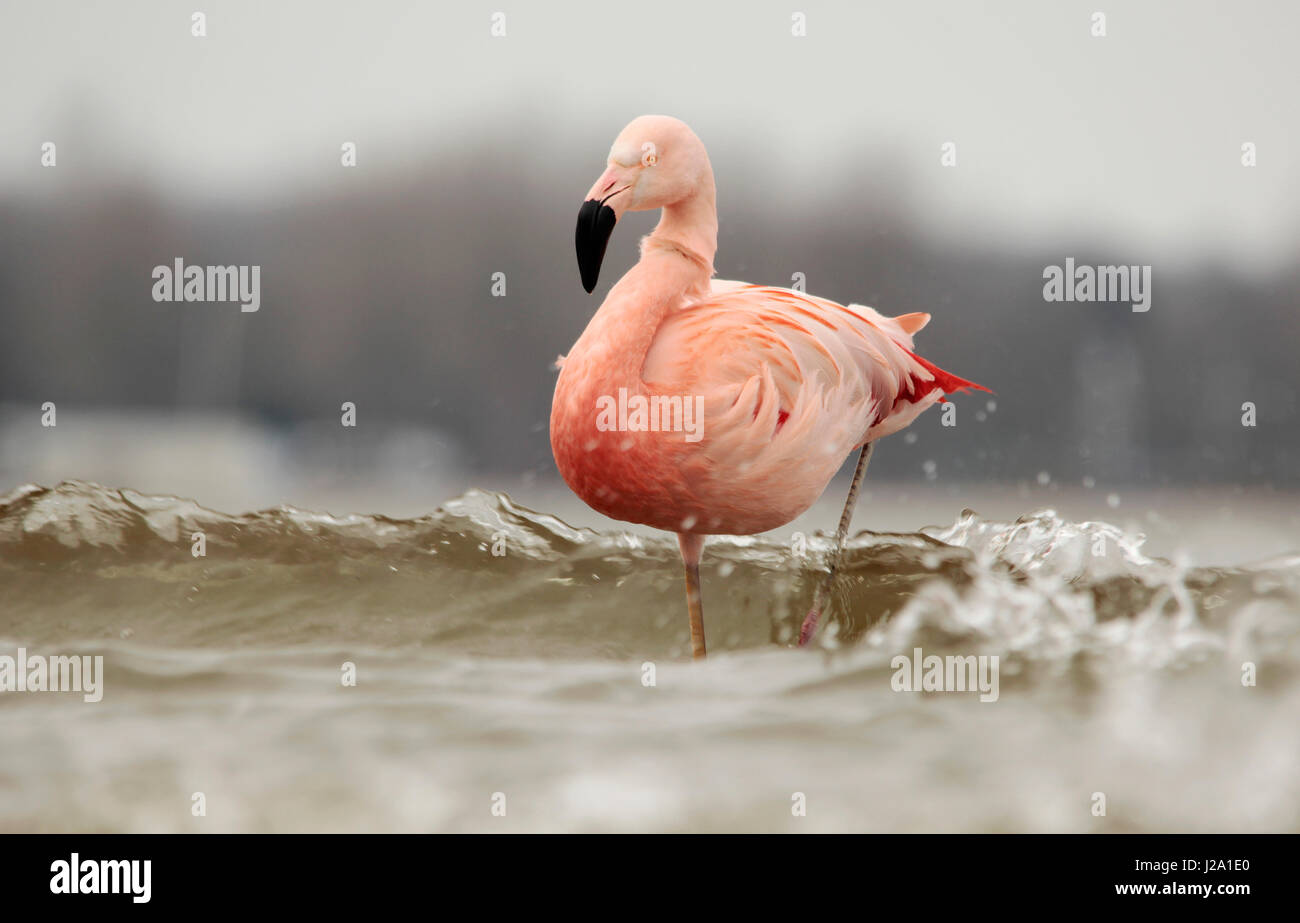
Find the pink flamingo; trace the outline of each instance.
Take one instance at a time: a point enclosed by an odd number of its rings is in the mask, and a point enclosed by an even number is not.
[[[711,278],[718,230],[714,176],[704,145],[686,124],[666,116],[641,116],[620,132],[611,149],[606,169],[589,191],[578,218],[576,246],[583,287],[593,292],[611,231],[624,212],[662,209],[661,221],[642,242],[640,260],[614,287],[561,364],[549,423],[554,456],[564,480],[589,506],[610,517],[676,532],[686,575],[687,600],[693,655],[702,659],[706,651],[699,574],[702,547],[709,534],[753,534],[785,525],[818,499],[850,450],[862,448],[840,525],[830,569],[801,628],[800,646],[812,638],[844,545],[856,497],[875,440],[904,428],[946,393],[979,386],[950,374],[912,353],[912,335],[930,320],[924,312],[888,318],[865,306],[845,306],[796,291]]]

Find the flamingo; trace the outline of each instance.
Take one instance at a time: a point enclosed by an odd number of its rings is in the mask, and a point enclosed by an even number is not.
[[[699,565],[706,536],[762,533],[788,523],[816,502],[851,450],[861,449],[829,567],[800,630],[800,647],[812,639],[846,541],[857,494],[876,440],[903,429],[944,395],[980,386],[944,371],[913,352],[913,335],[931,319],[925,312],[888,317],[860,304],[845,305],[790,289],[713,279],[718,227],[714,175],[704,145],[685,123],[669,116],[638,116],[616,136],[603,171],[581,205],[575,239],[582,284],[589,295],[595,288],[609,237],[626,212],[662,209],[660,222],[641,242],[639,261],[614,285],[567,356],[561,357],[549,424],[554,459],[566,483],[589,506],[611,518],[675,532],[683,562],[693,657],[706,657]]]

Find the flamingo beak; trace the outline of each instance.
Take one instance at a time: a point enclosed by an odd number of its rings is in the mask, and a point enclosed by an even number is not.
[[[617,215],[613,209],[602,200],[593,198],[584,202],[579,213],[575,237],[576,250],[583,288],[590,294],[595,288],[609,239],[617,221]]]

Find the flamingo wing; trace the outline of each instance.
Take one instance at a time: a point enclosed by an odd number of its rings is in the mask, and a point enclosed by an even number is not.
[[[930,315],[919,313],[890,318],[862,305],[844,305],[788,289],[714,279],[710,294],[670,314],[659,327],[642,369],[642,378],[652,390],[704,396],[706,452],[719,465],[746,465],[760,455],[774,465],[795,464],[820,449],[837,464],[854,447],[902,429],[946,393],[979,386],[947,373],[914,354],[912,335],[927,323]]]

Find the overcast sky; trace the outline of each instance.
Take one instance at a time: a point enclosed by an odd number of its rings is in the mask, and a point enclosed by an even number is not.
[[[468,3],[196,1],[108,3],[6,0],[0,14],[0,193],[40,194],[40,143],[58,142],[60,180],[70,171],[124,171],[173,195],[245,199],[304,193],[337,177],[339,142],[354,139],[367,169],[382,169],[497,132],[503,123],[530,112],[547,148],[559,145],[584,161],[578,197],[595,175],[616,129],[639,113],[662,112],[686,118],[714,151],[751,154],[785,195],[839,183],[887,153],[902,165],[916,218],[930,230],[1023,244],[1086,229],[1143,257],[1234,259],[1262,268],[1294,260],[1300,245],[1299,3],[1285,2],[830,2]],[[195,7],[207,13],[207,38],[190,36],[190,14]],[[957,143],[957,167],[940,167],[940,144]],[[1258,144],[1258,167],[1239,164],[1244,141]],[[1106,12],[1106,38],[1090,35],[1092,11]],[[807,14],[807,37],[791,37],[793,11]],[[490,36],[491,15],[506,12],[506,37]],[[531,151],[520,149],[519,171],[528,171]],[[718,175],[724,208],[728,178]]]

